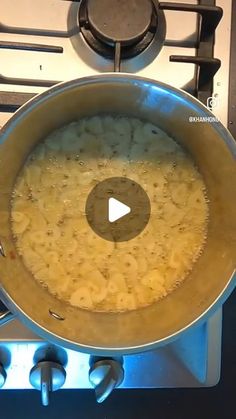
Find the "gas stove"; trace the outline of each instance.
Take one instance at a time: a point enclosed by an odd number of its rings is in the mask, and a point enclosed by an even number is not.
[[[188,91],[213,110],[215,115],[227,127],[231,16],[231,0],[190,0],[185,4],[178,1],[160,2],[153,0],[128,1],[118,0],[83,0],[79,1],[43,0],[1,0],[0,11],[0,60],[1,64],[0,85],[0,128],[19,107],[32,97],[58,82],[105,72],[119,71],[133,73],[163,82]],[[177,340],[152,352],[127,356],[114,361],[122,366],[122,379],[118,380],[118,388],[157,388],[214,386],[220,378],[222,312],[220,308],[207,322],[190,330]],[[2,390],[13,389],[41,389],[38,366],[44,361],[53,373],[50,379],[51,390],[70,388],[94,388],[105,376],[106,359],[99,360],[87,355],[51,345],[35,335],[15,319],[13,322],[0,328],[0,386]],[[105,363],[97,376],[93,374],[93,365],[97,362]],[[48,404],[43,391],[42,404]]]

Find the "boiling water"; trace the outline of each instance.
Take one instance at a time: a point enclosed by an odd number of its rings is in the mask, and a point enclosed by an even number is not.
[[[106,116],[100,117],[97,116],[72,123],[54,132],[35,148],[17,179],[12,200],[12,227],[18,250],[25,264],[42,286],[46,286],[51,293],[72,305],[85,309],[100,311],[124,311],[146,306],[164,297],[185,279],[202,251],[207,231],[208,208],[203,179],[189,156],[179,145],[156,126],[138,119]],[[139,236],[126,242],[115,243],[102,239],[93,232],[86,221],[85,210],[86,199],[92,188],[100,181],[113,176],[124,176],[134,180],[141,185],[148,195],[151,203],[151,215],[148,225]]]

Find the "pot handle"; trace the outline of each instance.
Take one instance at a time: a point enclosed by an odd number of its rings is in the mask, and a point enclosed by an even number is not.
[[[0,302],[0,327],[5,324],[7,323],[15,318],[15,315],[8,310],[3,304],[4,303]]]

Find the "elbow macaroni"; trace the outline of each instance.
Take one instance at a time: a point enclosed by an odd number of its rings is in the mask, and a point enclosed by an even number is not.
[[[125,311],[147,306],[164,297],[183,281],[201,252],[205,241],[207,229],[208,208],[203,180],[190,157],[178,144],[159,128],[150,123],[133,118],[106,116],[95,116],[74,122],[55,131],[36,147],[23,168],[17,180],[12,199],[12,227],[18,250],[26,266],[37,280],[54,295],[72,305],[84,309],[98,311]],[[90,229],[85,216],[85,205],[88,194],[97,182],[113,176],[126,176],[140,183],[150,197],[152,210],[149,223],[144,231],[137,237],[127,242],[114,244],[99,237]]]

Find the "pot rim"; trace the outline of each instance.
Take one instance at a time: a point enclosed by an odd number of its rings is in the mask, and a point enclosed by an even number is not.
[[[117,73],[111,72],[82,77],[61,82],[34,96],[17,110],[9,120],[5,123],[0,132],[0,139],[4,137],[18,119],[22,115],[30,108],[32,108],[39,103],[44,101],[49,96],[54,96],[63,91],[69,88],[89,83],[94,83],[107,81],[107,83],[114,81],[126,82],[131,81],[139,83],[147,82],[162,90],[166,90],[172,93],[185,98],[193,105],[195,105],[206,115],[210,117],[214,117],[214,115],[201,101],[182,89],[174,87],[165,83],[145,77],[135,75],[130,73],[122,72]],[[227,128],[219,121],[206,122],[209,123],[222,135],[223,135],[226,142],[235,157],[236,157],[236,142]]]
[[[76,343],[70,339],[64,338],[50,331],[46,328],[40,325],[26,314],[13,300],[4,289],[0,285],[0,293],[3,301],[14,314],[29,328],[47,340],[53,340],[57,344],[67,347],[74,350],[100,355],[111,354],[129,354],[141,352],[154,349],[158,346],[162,346],[167,344],[178,338],[181,334],[193,326],[202,324],[218,308],[222,305],[232,292],[236,285],[236,271],[234,271],[222,291],[207,309],[191,322],[170,335],[152,342],[129,347],[107,348]],[[43,92],[35,96],[18,109],[2,129],[0,135],[0,142],[4,140],[8,133],[16,125],[19,118],[39,104],[45,101],[48,97],[52,97],[57,95],[68,89],[89,83],[90,84],[101,82],[118,82],[139,84],[140,83],[146,83],[159,89],[167,91],[177,96],[184,98],[206,116],[214,117],[214,114],[204,105],[190,94],[182,90],[161,82],[127,73],[105,73],[71,80],[59,83]],[[219,122],[209,122],[224,140],[235,157],[236,157],[236,142],[228,130]]]
[[[168,336],[150,343],[127,347],[111,348],[107,348],[89,345],[78,344],[71,340],[62,337],[56,334],[51,332],[43,326],[39,326],[37,322],[30,318],[13,300],[4,289],[3,287],[0,287],[0,297],[3,302],[17,317],[25,326],[30,328],[35,333],[49,341],[53,339],[53,343],[76,351],[90,354],[103,356],[104,355],[124,355],[140,353],[153,350],[157,348],[171,343],[180,337],[181,335],[192,327],[200,326],[207,321],[209,317],[215,313],[224,303],[231,294],[236,286],[236,270],[235,270],[221,293],[205,311],[194,320],[176,332]]]

